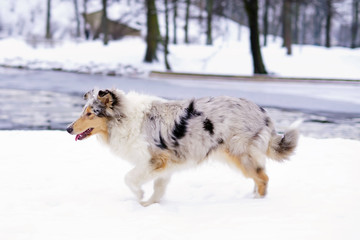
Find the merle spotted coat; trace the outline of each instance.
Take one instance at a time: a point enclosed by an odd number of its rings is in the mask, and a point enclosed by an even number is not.
[[[170,101],[159,98],[133,93],[126,94],[119,90],[93,90],[85,95],[87,100],[82,117],[69,126],[68,131],[72,134],[79,134],[82,139],[90,135],[87,131],[94,132],[96,128],[106,129],[99,132],[100,139],[122,158],[131,162],[136,166],[127,175],[125,179],[127,184],[144,206],[160,201],[162,196],[173,172],[188,167],[200,164],[210,157],[226,162],[231,166],[242,171],[245,176],[252,178],[255,182],[255,192],[257,196],[265,196],[267,187],[268,177],[265,172],[265,161],[267,157],[280,161],[289,157],[296,147],[298,139],[298,132],[294,126],[286,131],[284,135],[277,135],[272,121],[263,108],[245,99],[229,97],[209,97],[197,99]],[[142,201],[143,196],[142,185],[154,179],[154,194],[146,201]],[[102,126],[93,126],[86,121],[86,115],[94,114],[94,119],[99,118]],[[86,127],[81,127],[84,123],[78,124],[80,120],[86,122]]]

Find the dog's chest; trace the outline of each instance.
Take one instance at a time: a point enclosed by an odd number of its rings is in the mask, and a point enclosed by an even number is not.
[[[113,152],[122,159],[136,165],[149,160],[151,156],[148,150],[148,143],[145,139],[140,132],[136,134],[129,135],[126,131],[126,133],[119,131],[111,134],[109,141],[109,146],[112,152]]]

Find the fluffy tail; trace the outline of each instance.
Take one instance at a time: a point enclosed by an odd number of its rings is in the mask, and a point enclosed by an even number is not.
[[[298,142],[299,137],[299,133],[298,129],[299,125],[303,122],[303,120],[299,120],[295,122],[285,131],[284,135],[279,135],[275,134],[271,137],[268,148],[267,152],[267,156],[272,159],[279,161],[281,161],[287,159],[293,154]]]

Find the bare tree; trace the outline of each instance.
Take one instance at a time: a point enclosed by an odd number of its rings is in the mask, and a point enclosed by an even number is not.
[[[332,47],[331,46],[331,32],[333,12],[333,1],[331,0],[326,0],[326,35],[325,46],[328,48]]]
[[[88,0],[83,0],[83,5],[84,11],[83,9],[84,13],[83,12],[84,20],[84,25],[83,27],[85,38],[88,40],[90,36],[90,29],[88,24],[87,15],[87,4]]]
[[[185,37],[184,41],[185,43],[189,43],[189,38],[188,34],[189,30],[189,22],[190,8],[191,0],[186,0],[186,7],[185,22],[184,29],[185,33]]]
[[[155,60],[157,60],[157,56],[156,56],[158,41],[160,33],[159,28],[157,13],[156,7],[155,0],[145,0],[146,4],[147,12],[147,35],[146,37],[147,47],[144,60],[146,62],[152,62]]]
[[[76,23],[76,37],[78,37],[79,39],[80,35],[80,21],[78,7],[78,0],[73,0],[74,4],[75,15]]]
[[[267,74],[263,61],[260,46],[259,38],[258,17],[258,0],[243,0],[247,14],[248,18],[248,22],[250,29],[250,36],[251,50],[253,59],[254,73],[257,74]]]
[[[263,17],[263,45],[266,46],[267,44],[268,27],[269,23],[268,19],[268,15],[270,3],[270,0],[265,0],[264,10]]]
[[[177,6],[178,0],[173,0],[173,44],[177,44],[177,15],[178,17]]]
[[[351,48],[355,48],[358,46],[357,43],[357,38],[359,26],[359,0],[353,0],[352,7],[352,18],[351,35]]]
[[[164,48],[164,56],[165,66],[168,71],[172,69],[171,68],[168,61],[168,51],[169,33],[169,17],[168,0],[164,0],[165,12],[165,31]]]
[[[51,37],[51,27],[50,23],[51,15],[51,0],[47,0],[47,7],[46,24],[46,33],[45,38],[47,39],[51,39],[52,35]]]
[[[284,0],[283,7],[283,30],[284,46],[286,47],[287,51],[287,55],[291,55],[292,53],[292,46],[291,48],[292,43],[292,39],[291,22],[292,18],[291,9],[291,0]]]
[[[103,43],[104,45],[108,45],[108,40],[109,42],[108,35],[108,25],[107,8],[107,0],[102,0],[102,31],[104,35],[103,38]]]
[[[206,44],[208,45],[212,45],[212,25],[213,9],[213,5],[214,1],[212,0],[207,0],[206,4],[207,16],[207,32],[206,30],[207,39]]]

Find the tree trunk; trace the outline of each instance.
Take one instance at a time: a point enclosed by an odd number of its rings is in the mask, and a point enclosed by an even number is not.
[[[351,48],[356,48],[357,46],[357,37],[359,25],[359,0],[353,0],[352,10],[353,14],[352,18],[351,35]]]
[[[284,46],[286,47],[287,51],[287,55],[291,55],[292,54],[292,50],[291,46],[292,42],[291,20],[291,0],[284,0],[283,9],[283,28]]]
[[[76,25],[76,37],[79,38],[80,36],[80,21],[78,7],[78,0],[73,0],[74,4],[75,13]]]
[[[191,0],[186,0],[186,6],[185,23],[184,29],[185,33],[185,37],[184,42],[188,44],[189,42],[188,29],[189,31],[189,22],[190,6]]]
[[[164,56],[165,66],[168,71],[172,69],[171,68],[168,61],[168,51],[169,33],[169,22],[168,11],[169,13],[168,4],[168,0],[164,0],[165,10],[165,32],[164,49]]]
[[[259,38],[258,19],[258,0],[243,0],[247,14],[248,18],[248,22],[250,29],[250,36],[251,50],[253,59],[254,73],[257,74],[267,74],[263,61],[260,46]]]
[[[102,31],[104,35],[103,38],[103,43],[104,45],[108,45],[108,25],[107,8],[107,0],[102,0],[102,8],[103,6],[102,13]]]
[[[159,29],[157,13],[155,2],[155,0],[146,0],[147,14],[147,35],[146,37],[147,47],[145,56],[144,61],[150,63],[157,59],[156,52],[157,52],[157,48],[159,33],[160,33]]]
[[[51,26],[50,22],[51,16],[51,0],[47,0],[47,8],[46,25],[46,33],[45,38],[47,39],[51,39],[52,35],[51,37]]]
[[[206,4],[207,14],[207,29],[206,33],[207,35],[207,39],[206,44],[208,45],[212,45],[212,24],[213,6],[213,0],[207,0],[207,6]]]
[[[297,44],[299,43],[299,26],[300,8],[300,1],[302,0],[295,0],[294,3],[294,19],[292,35],[292,43]]]
[[[270,3],[269,5],[270,0],[265,0],[264,12],[263,17],[263,46],[267,46],[267,42],[268,28],[268,17],[269,7]]]
[[[332,5],[332,0],[326,0],[326,39],[325,46],[328,48],[332,47],[331,46],[331,24],[333,12]]]
[[[178,16],[177,9],[177,0],[173,0],[173,12],[174,10],[173,17],[173,44],[177,44],[177,14]]]
[[[84,33],[86,40],[88,40],[90,36],[90,28],[87,21],[87,1],[89,0],[84,0],[83,2],[84,14],[83,12],[84,16],[84,26],[83,24]]]

